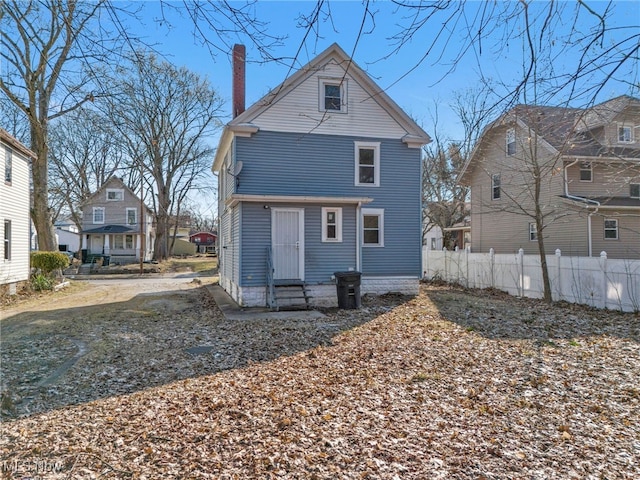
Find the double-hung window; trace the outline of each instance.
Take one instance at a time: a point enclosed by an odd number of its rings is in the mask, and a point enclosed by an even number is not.
[[[634,141],[633,138],[633,130],[631,126],[619,126],[618,129],[618,142],[621,143],[631,143]]]
[[[355,142],[355,186],[374,186],[376,187],[380,185],[380,142]]]
[[[12,151],[9,147],[5,147],[5,182],[9,184],[12,182]]]
[[[376,247],[384,247],[384,209],[362,208],[362,240],[363,246]]]
[[[605,240],[616,240],[619,238],[618,233],[619,235],[618,228],[618,219],[604,219],[604,236]]]
[[[342,242],[342,208],[326,207],[322,207],[322,242]]]
[[[321,78],[319,85],[319,110],[328,112],[345,113],[347,112],[346,90],[346,79],[338,78],[333,79]]]
[[[105,208],[103,207],[93,207],[93,223],[96,224],[104,224],[105,220]]]
[[[529,241],[537,241],[538,239],[538,234],[537,230],[536,225],[535,223],[529,223]]]
[[[493,174],[492,177],[492,200],[496,200],[501,198],[501,175],[499,174]]]
[[[630,184],[630,197],[633,198],[640,198],[640,183],[635,183],[637,184]]]
[[[587,182],[591,182],[593,178],[593,175],[592,166],[591,162],[581,162],[580,165],[580,181]]]
[[[510,156],[515,155],[516,151],[516,135],[515,128],[511,128],[507,130],[506,135],[506,153]]]
[[[4,220],[4,260],[11,260],[11,220]]]
[[[126,208],[126,221],[127,225],[136,225],[137,223],[137,209],[135,208]]]

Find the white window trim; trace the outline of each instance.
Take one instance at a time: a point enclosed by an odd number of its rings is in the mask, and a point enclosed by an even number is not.
[[[2,259],[6,262],[10,262],[12,254],[11,249],[12,251],[12,223],[10,219],[4,219],[3,222],[4,227],[3,228],[3,255]]]
[[[137,208],[131,207],[127,207],[126,209],[126,213],[125,217],[127,226],[128,225],[136,225],[138,224],[137,213]],[[129,214],[130,210],[134,212],[134,221],[133,223],[129,223]]]
[[[342,207],[322,207],[322,242],[334,243],[338,243],[342,242]],[[335,213],[336,238],[329,238],[327,234],[327,229],[328,225],[327,218],[327,214],[331,212]]]
[[[593,182],[593,166],[592,162],[580,162],[579,165],[579,178],[580,182]],[[590,173],[590,179],[588,180],[583,180],[582,177],[582,171],[587,171],[587,169]],[[588,165],[588,169],[583,167],[584,165]]]
[[[515,155],[517,149],[516,144],[516,132],[515,128],[509,128],[506,132],[506,136],[505,140],[506,142],[505,147],[505,151],[508,156],[512,156]],[[513,143],[513,153],[509,153],[509,145]]]
[[[347,96],[348,92],[347,85],[347,78],[333,78],[321,77],[319,80],[319,90],[318,107],[320,112],[337,113],[348,113],[348,105]],[[325,109],[325,85],[340,86],[340,100],[341,106],[340,110]]]
[[[535,223],[529,223],[529,241],[533,242],[538,240],[537,236],[538,234]]]
[[[364,142],[356,141],[354,144],[355,151],[354,152],[355,171],[354,178],[354,186],[373,187],[380,187],[380,142]],[[359,157],[359,152],[361,148],[374,150],[374,183],[360,183],[360,177],[359,172],[360,168]]]
[[[92,216],[93,224],[104,224],[105,222],[105,208],[103,207],[93,207]],[[96,213],[99,211],[103,212],[102,213],[102,221],[96,221]]]
[[[630,198],[640,198],[640,183],[631,183],[630,186],[630,194],[629,192]],[[633,195],[632,194],[633,185],[634,187],[635,185],[638,190],[638,194],[637,196]]]
[[[123,201],[124,199],[124,190],[122,189],[107,189],[106,192],[106,201],[110,202],[119,201]],[[121,194],[118,196],[121,198],[110,199],[109,196],[110,193],[117,193]]]
[[[361,235],[362,241],[362,247],[368,247],[375,248],[384,247],[384,209],[370,208],[362,208],[361,213],[361,219],[362,231]],[[365,230],[364,223],[364,216],[379,216],[379,244],[369,244],[365,243],[364,238],[365,238],[364,231]]]
[[[612,241],[619,240],[619,223],[617,219],[605,218],[603,223],[604,229],[604,240],[607,241]],[[607,238],[606,236],[606,232],[608,231],[612,231],[614,230],[615,232],[615,238]],[[615,229],[613,228],[607,228],[606,226],[606,222],[610,222],[608,221],[615,222]]]
[[[634,143],[634,126],[630,125],[620,124],[618,124],[617,133],[616,131],[617,137],[617,142],[620,143],[625,144]],[[629,129],[629,140],[620,140],[620,129]]]
[[[501,198],[502,187],[501,184],[501,173],[491,174],[491,199],[494,200],[500,200]],[[495,180],[497,176],[498,182],[497,188],[499,188],[498,195],[499,196],[495,196],[495,189],[496,187]]]

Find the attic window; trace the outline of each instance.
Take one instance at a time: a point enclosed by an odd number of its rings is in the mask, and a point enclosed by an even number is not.
[[[319,110],[322,111],[342,113],[346,113],[347,109],[346,94],[346,80],[342,79],[320,79],[319,92]]]
[[[120,189],[107,189],[106,193],[107,197],[106,196],[107,201],[122,201],[124,197],[124,190]]]
[[[633,129],[629,126],[619,126],[618,129],[618,142],[621,143],[632,143],[633,141]]]

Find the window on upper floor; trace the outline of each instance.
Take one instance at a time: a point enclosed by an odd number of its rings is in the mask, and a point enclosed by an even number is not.
[[[93,207],[93,223],[96,224],[104,224],[105,220],[105,208],[103,207]]]
[[[515,155],[516,151],[516,133],[515,128],[511,128],[507,130],[506,135],[506,151],[507,155],[512,156],[510,155]]]
[[[137,209],[135,208],[126,208],[126,221],[127,225],[136,225],[137,223]]]
[[[604,219],[604,240],[618,240],[618,219]]]
[[[322,207],[322,242],[342,242],[342,208],[328,207]]]
[[[12,182],[12,151],[9,147],[5,147],[5,182],[9,184]]]
[[[4,253],[4,260],[11,260],[11,220],[4,220],[4,243],[3,247]]]
[[[621,143],[631,143],[634,141],[633,136],[633,128],[630,126],[621,125],[623,126],[618,126],[618,142]]]
[[[492,177],[492,200],[496,200],[501,198],[501,175],[499,174],[493,174]]]
[[[319,85],[319,110],[324,111],[342,113],[347,113],[346,85],[346,79],[331,79],[321,78]]]
[[[636,184],[630,184],[630,197],[633,198],[640,198],[640,183]]]
[[[593,173],[592,166],[591,162],[580,162],[580,181],[587,182],[591,182],[593,178]]]
[[[384,210],[382,209],[362,208],[362,242],[363,246],[376,247],[384,247]]]
[[[380,186],[380,142],[355,142],[355,186]]]
[[[529,241],[537,241],[538,239],[538,234],[537,229],[535,223],[529,223]]]
[[[122,201],[124,198],[124,190],[122,189],[107,189],[106,194],[106,200],[109,201]]]

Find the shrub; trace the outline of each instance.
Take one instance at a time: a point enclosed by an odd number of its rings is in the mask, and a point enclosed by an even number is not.
[[[55,270],[66,268],[69,264],[69,260],[66,254],[62,252],[46,251],[36,251],[31,253],[31,265],[32,267],[40,270],[43,274],[48,275]]]
[[[31,285],[33,290],[37,291],[52,290],[53,288],[53,281],[45,274],[40,273],[32,276],[31,281]]]

